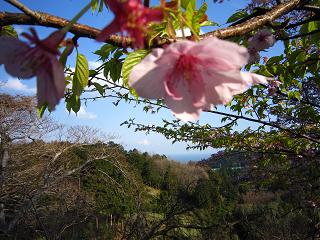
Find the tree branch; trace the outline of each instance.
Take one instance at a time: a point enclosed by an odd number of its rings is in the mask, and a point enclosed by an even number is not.
[[[297,38],[304,37],[315,34],[320,32],[320,29],[316,29],[318,30],[314,30],[307,33],[294,35],[292,36],[286,37],[280,38],[282,37],[276,39],[279,40],[288,40]]]
[[[0,15],[0,26],[13,25],[11,24],[24,25],[35,25],[39,26],[50,27],[60,29],[66,26],[70,22],[66,19],[62,18],[45,13],[38,12],[42,20],[35,19],[25,14],[17,13],[2,12]],[[76,23],[71,28],[69,32],[74,34],[79,37],[83,37],[91,39],[95,39],[100,32],[100,30],[90,26]],[[124,46],[128,47],[132,47],[132,40],[127,37],[123,37],[116,35],[112,35],[107,38],[105,42],[111,44],[115,46],[124,47]]]
[[[312,11],[316,13],[320,13],[320,6],[312,5],[305,5],[302,7],[298,9],[309,11]]]
[[[37,21],[42,21],[41,15],[40,15],[36,12],[30,9],[29,8],[18,1],[16,0],[4,0],[15,7],[19,9],[27,15],[33,18],[39,20]]]
[[[237,25],[218,30],[201,35],[201,38],[217,37],[221,39],[223,38],[227,38],[231,37],[240,36],[247,33],[251,31],[259,28],[263,26],[268,23],[270,23],[270,24],[276,19],[293,10],[303,3],[305,1],[301,0],[291,0],[277,6],[265,14],[254,18]]]
[[[246,21],[240,24],[233,26],[217,30],[201,35],[200,39],[212,37],[216,37],[223,39],[242,35],[259,28],[298,7],[305,1],[302,0],[293,0],[279,5],[265,14]],[[46,13],[38,12],[41,20],[29,16],[25,14],[2,12],[0,15],[0,26],[13,25],[11,24],[26,25],[35,25],[56,28],[60,29],[67,25],[69,21],[66,19],[51,15]],[[100,32],[100,30],[90,26],[82,24],[74,24],[69,31],[79,37],[84,37],[92,39],[95,39]],[[104,42],[121,47],[132,47],[133,42],[130,38],[117,35],[112,35]],[[157,38],[153,40],[152,47],[156,47],[171,43],[175,41],[175,39]]]

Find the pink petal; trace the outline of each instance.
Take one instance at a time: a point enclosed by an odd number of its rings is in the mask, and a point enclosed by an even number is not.
[[[246,82],[251,85],[260,84],[268,84],[268,80],[269,81],[274,79],[267,77],[253,73],[247,72],[241,72],[242,78],[246,80],[244,81],[248,81]]]
[[[222,104],[227,104],[232,98],[234,94],[238,93],[237,91],[241,92],[245,88],[247,87],[247,82],[242,80],[240,73],[233,71],[228,73],[224,72],[207,71],[206,76],[202,76],[206,79],[205,84],[205,94],[207,102],[215,105]]]
[[[62,65],[58,62],[54,55],[48,57],[49,64],[51,69],[42,68],[37,71],[37,87],[38,105],[40,106],[47,102],[49,108],[54,109],[57,104],[59,103],[60,99],[64,97],[65,81],[64,70]]]
[[[206,87],[205,94],[207,102],[215,105],[220,104],[226,104],[231,101],[234,95],[242,93],[247,90],[250,86],[254,84],[265,83],[267,82],[267,78],[263,76],[255,74],[242,72],[233,71],[227,72],[219,72],[207,71],[207,77],[205,83]]]
[[[108,36],[110,36],[112,34],[119,32],[121,30],[120,27],[120,26],[116,20],[114,19],[109,25],[102,29],[102,30],[96,38],[96,40],[101,42],[106,40]]]
[[[52,68],[54,85],[56,90],[56,97],[59,99],[64,98],[65,86],[66,80],[65,82],[64,68],[62,64],[55,58],[53,58],[52,61]]]
[[[248,51],[250,55],[248,62],[250,64],[259,63],[260,59],[260,55],[258,51],[254,48],[248,48]]]
[[[231,68],[239,68],[246,64],[248,60],[249,56],[247,49],[238,45],[238,44],[213,37],[214,38],[209,38],[201,41],[188,53],[194,55],[201,59],[205,62],[211,59],[215,59],[217,63],[221,60],[221,67],[218,63],[215,68],[223,67],[223,65],[228,65],[233,67]]]
[[[145,16],[147,20],[145,21],[150,22],[161,22],[163,18],[163,11],[159,9],[154,9],[144,8],[144,10]]]
[[[152,99],[156,99],[161,98],[165,96],[164,81],[165,77],[170,70],[167,65],[158,66],[155,62],[163,53],[163,49],[158,48],[155,49],[149,54],[138,64],[133,68],[129,76],[129,80],[128,82],[130,87],[134,88],[137,92],[139,96]]]
[[[105,0],[105,4],[109,7],[111,11],[115,13],[120,12],[121,12],[122,8],[123,10],[122,4],[124,3],[122,3],[118,0]]]
[[[197,86],[190,86],[188,81],[185,79],[181,79],[181,81],[178,81],[177,91],[181,97],[180,99],[167,95],[165,98],[165,102],[177,118],[178,118],[184,121],[189,121],[196,120],[199,116],[200,112],[205,104],[206,106],[204,93],[203,84],[197,84]]]
[[[177,118],[183,121],[193,121],[198,119],[202,110],[199,108],[193,106],[192,101],[189,97],[189,99],[177,100],[172,99],[170,96],[167,96],[164,100],[166,104]]]
[[[175,100],[182,100],[183,98],[183,97],[180,91],[182,87],[184,80],[183,76],[178,76],[174,74],[173,76],[169,76],[167,75],[165,80],[164,83],[166,94],[171,97]]]
[[[31,48],[26,44],[17,39],[12,37],[11,37],[4,36],[0,37],[0,47],[1,51],[0,56],[0,65],[4,63],[6,71],[11,75],[15,77],[24,78],[30,78],[34,76],[34,74],[31,68],[25,66],[28,65],[28,60],[24,59],[26,54]]]
[[[176,54],[180,55],[183,54],[187,54],[189,51],[190,50],[196,47],[198,44],[195,42],[187,40],[183,40],[170,44],[165,50],[165,54],[163,55],[172,54]]]
[[[173,67],[174,67],[181,56],[182,55],[187,54],[188,51],[194,47],[197,43],[191,41],[185,40],[170,44],[167,48],[165,48],[161,58],[157,59],[156,62],[159,65],[167,65]]]
[[[45,39],[39,42],[37,46],[41,46],[42,47],[46,50],[48,50],[52,53],[55,54],[59,54],[58,47],[60,43],[64,40],[66,33],[63,32],[58,30],[59,31],[55,31],[52,33]]]
[[[177,74],[173,74],[173,75],[169,77],[167,76],[165,81],[164,82],[166,93],[175,100],[181,100],[186,98],[190,98],[192,103],[195,107],[201,107],[205,104],[204,93],[204,85],[202,77],[201,79],[201,74],[195,72],[190,76],[190,79],[186,79],[184,74],[179,72]]]
[[[273,46],[276,41],[276,40],[274,36],[270,30],[266,29],[261,29],[263,30],[259,30],[253,37],[249,39],[249,47],[254,48],[258,51],[260,51],[269,48],[269,47]]]

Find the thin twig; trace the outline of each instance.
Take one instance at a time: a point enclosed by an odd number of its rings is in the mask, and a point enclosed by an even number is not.
[[[277,40],[288,40],[297,38],[309,36],[320,32],[320,29],[316,29],[318,30],[311,31],[307,33],[294,35],[292,36],[281,38],[277,38]]]
[[[5,1],[19,9],[27,15],[35,19],[36,19],[41,22],[42,20],[42,19],[41,15],[34,11],[29,8],[23,4],[16,0],[5,0]]]

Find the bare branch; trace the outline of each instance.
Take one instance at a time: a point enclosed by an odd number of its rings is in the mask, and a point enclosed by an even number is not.
[[[303,3],[305,1],[301,0],[292,0],[277,6],[265,14],[260,16],[258,16],[243,23],[234,26],[221,29],[201,35],[201,38],[217,37],[221,39],[226,38],[232,37],[239,36],[243,35],[261,27],[269,23],[271,24],[274,20],[293,10]]]
[[[37,21],[42,21],[41,15],[34,11],[28,8],[28,7],[16,0],[5,0],[5,1],[19,9],[27,15],[33,18],[39,20]]]
[[[242,35],[259,28],[269,23],[300,6],[305,1],[301,0],[292,0],[277,6],[265,14],[246,21],[240,24],[233,26],[217,30],[201,35],[200,39],[212,37],[216,37],[223,39]],[[67,25],[69,21],[65,19],[45,13],[37,12],[41,17],[42,20],[35,19],[25,14],[2,12],[4,13],[0,13],[0,26],[13,25],[11,24],[26,25],[35,25],[56,28],[60,29]],[[100,32],[100,30],[90,26],[82,24],[74,24],[69,31],[79,37],[84,37],[92,39],[95,39]],[[120,47],[132,47],[133,42],[130,38],[117,35],[112,35],[106,39],[105,42]],[[169,39],[157,38],[153,40],[152,47],[161,46],[165,44],[169,44],[175,41],[175,39]]]
[[[60,29],[66,26],[70,22],[66,19],[62,18],[45,13],[38,12],[42,20],[35,19],[25,14],[18,13],[14,13],[2,12],[0,15],[0,26],[13,25],[11,24],[22,25],[32,25],[50,27]],[[100,32],[100,30],[90,26],[76,23],[71,27],[70,32],[74,34],[79,37],[83,37],[91,39],[95,39]],[[132,40],[127,37],[123,37],[116,35],[112,35],[105,40],[105,42],[111,44],[115,46],[124,47],[124,46],[128,47],[132,46]]]

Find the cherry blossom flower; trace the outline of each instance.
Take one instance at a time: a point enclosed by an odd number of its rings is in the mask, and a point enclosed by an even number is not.
[[[119,32],[126,33],[133,39],[135,47],[140,48],[144,48],[144,39],[147,31],[147,27],[150,22],[157,22],[162,21],[163,17],[163,12],[159,9],[151,9],[143,6],[140,0],[129,0],[125,1],[117,0],[105,0],[105,3],[108,5],[112,12],[114,12],[115,16],[114,20],[107,26],[103,29],[96,39],[98,41],[103,41],[112,34]]]
[[[57,59],[59,52],[57,49],[59,44],[63,41],[65,35],[66,34],[60,31],[56,31],[47,38],[43,40],[39,39],[34,29],[31,29],[31,34],[23,33],[22,35],[30,41],[35,46],[30,46],[16,38],[7,36],[0,36],[0,46],[1,50],[0,57],[0,65],[4,64],[6,71],[13,76],[19,78],[28,79],[37,76],[37,89],[38,105],[40,106],[47,103],[51,110],[56,106],[61,98],[64,97],[65,83],[64,69]]]
[[[65,40],[60,44],[64,47],[65,47],[66,55],[69,55],[67,56],[71,55],[72,51],[73,52],[75,45],[72,39],[70,38],[69,38]],[[78,47],[78,44],[77,45]]]
[[[247,63],[249,56],[247,49],[234,43],[215,38],[211,38],[197,42],[185,40],[174,43],[164,49],[159,48],[155,49],[133,68],[129,76],[129,85],[136,90],[141,97],[152,99],[156,99],[163,98],[165,103],[169,107],[176,117],[184,121],[197,120],[202,110],[208,109],[213,105],[222,104],[226,104],[232,99],[234,95],[242,93],[252,84],[267,83],[267,78],[263,76],[246,72],[240,72],[240,68]]]
[[[248,63],[250,64],[259,63],[260,61],[260,56],[259,52],[255,49],[250,47],[248,47],[249,58]]]
[[[281,82],[276,80],[272,80],[269,82],[268,89],[268,95],[272,96],[273,95],[278,91],[278,88],[281,83]]]
[[[271,31],[267,29],[263,29],[259,31],[253,36],[253,37],[249,39],[248,46],[248,51],[250,55],[248,63],[250,64],[257,63],[260,61],[260,56],[259,51],[264,50],[274,45],[274,44],[276,40]]]
[[[269,58],[266,56],[264,56],[263,59],[264,64],[266,64],[267,63]]]
[[[255,51],[260,51],[268,48],[273,46],[276,41],[275,37],[274,36],[270,30],[266,29],[263,29],[259,31],[250,39],[249,40],[248,47],[257,50]]]

